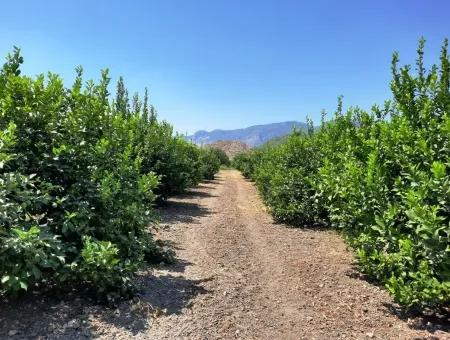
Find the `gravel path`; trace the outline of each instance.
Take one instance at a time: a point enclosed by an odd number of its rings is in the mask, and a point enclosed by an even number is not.
[[[15,331],[14,337],[71,338],[91,338],[190,339],[450,339],[444,327],[416,319],[409,319],[396,315],[394,306],[386,291],[365,281],[356,271],[352,254],[335,232],[328,230],[295,229],[274,223],[265,211],[253,185],[234,170],[221,171],[216,180],[203,184],[188,194],[172,199],[162,211],[162,220],[157,232],[158,237],[167,241],[176,252],[178,260],[173,266],[158,266],[140,274],[139,279],[142,289],[141,295],[133,301],[124,303],[116,309],[106,309],[75,298],[59,302],[36,297],[33,301],[20,301],[13,307],[1,303],[0,320],[0,337]],[[14,318],[20,318],[19,327],[14,324]]]

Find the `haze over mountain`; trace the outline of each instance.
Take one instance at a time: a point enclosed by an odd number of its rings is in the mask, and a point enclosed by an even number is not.
[[[207,131],[201,130],[186,138],[197,144],[209,144],[217,141],[226,140],[240,141],[252,147],[258,146],[274,138],[283,136],[288,134],[292,131],[294,127],[298,129],[302,129],[306,128],[306,123],[295,121],[285,121],[287,122],[274,123],[251,126],[246,128],[230,130],[225,130],[217,129],[209,132]]]

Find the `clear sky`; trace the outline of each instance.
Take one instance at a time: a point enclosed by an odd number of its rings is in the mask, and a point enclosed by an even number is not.
[[[32,75],[48,71],[59,73],[69,84],[73,81],[75,65],[83,65],[87,77],[97,79],[101,68],[109,67],[114,81],[122,74],[131,93],[148,86],[161,118],[171,121],[178,131],[191,133],[199,129],[235,128],[264,123],[304,119],[307,114],[318,123],[321,109],[332,111],[336,105],[336,97],[342,94],[346,105],[357,105],[367,108],[389,97],[390,62],[392,51],[399,50],[402,62],[414,63],[418,37],[423,35],[427,40],[426,58],[435,63],[443,39],[450,36],[450,1],[417,0],[337,1],[313,0],[309,1],[273,0],[198,0],[122,1],[103,0],[77,1],[15,1],[2,2],[0,14],[0,55],[4,56],[16,45],[22,48],[25,61],[24,72]]]

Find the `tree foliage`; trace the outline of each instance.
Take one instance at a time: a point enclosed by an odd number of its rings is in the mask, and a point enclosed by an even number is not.
[[[450,66],[446,40],[443,45],[439,63],[426,70],[424,63],[424,40],[420,40],[415,73],[409,65],[398,67],[398,53],[393,55],[391,85],[393,100],[385,103],[383,107],[373,106],[371,113],[354,107],[343,113],[341,97],[333,119],[316,130],[311,129],[306,133],[293,133],[284,144],[253,151],[236,157],[233,164],[248,177],[254,179],[265,202],[278,220],[301,226],[320,222],[328,224],[342,231],[356,251],[362,271],[384,284],[397,301],[408,308],[417,309],[445,306],[450,302],[450,93]]]
[[[225,151],[221,149],[216,147],[213,147],[211,148],[213,152],[218,158],[220,162],[220,165],[226,166],[230,166],[231,163],[229,158]]]
[[[132,290],[131,277],[140,264],[154,255],[156,246],[148,229],[149,225],[155,221],[154,201],[158,196],[162,199],[196,184],[205,177],[211,178],[217,170],[216,159],[203,150],[175,135],[169,123],[157,121],[155,109],[148,104],[147,90],[143,102],[134,94],[131,108],[123,78],[119,79],[115,101],[110,101],[108,71],[104,70],[98,83],[91,81],[83,82],[83,69],[78,66],[74,84],[69,88],[65,87],[61,78],[53,72],[33,78],[19,74],[23,60],[17,47],[8,57],[0,73],[0,283],[5,292],[15,292],[26,290],[32,285],[87,286],[104,298],[112,299],[128,295]]]

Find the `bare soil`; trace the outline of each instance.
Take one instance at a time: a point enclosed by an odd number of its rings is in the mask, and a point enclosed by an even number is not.
[[[237,154],[242,153],[250,149],[250,147],[246,144],[242,142],[238,141],[233,141],[221,140],[213,143],[207,144],[206,147],[218,148],[224,151],[228,157],[232,160]]]
[[[177,259],[175,265],[151,267],[140,273],[138,278],[141,292],[134,300],[122,303],[118,308],[106,308],[76,296],[51,297],[39,295],[13,301],[0,301],[0,338],[78,339],[83,338],[126,339],[130,338],[149,339],[449,339],[448,315],[439,320],[409,317],[396,307],[384,289],[368,282],[357,271],[353,256],[337,233],[331,230],[297,229],[274,223],[262,204],[252,183],[245,180],[236,170],[221,171],[216,180],[203,184],[189,193],[169,200],[167,206],[161,209],[162,219],[156,235],[176,251]]]

